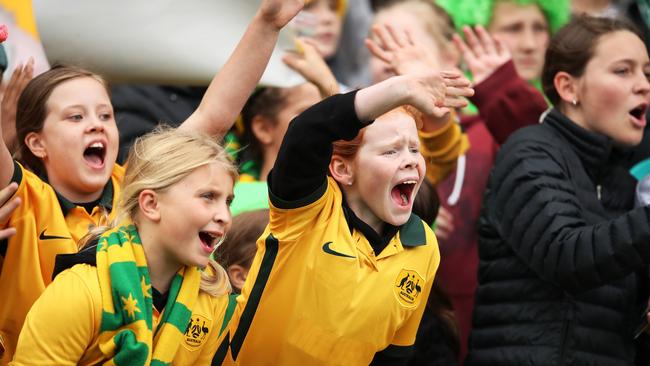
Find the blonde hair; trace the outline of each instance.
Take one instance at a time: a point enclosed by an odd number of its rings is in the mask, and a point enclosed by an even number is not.
[[[92,230],[82,241],[85,244],[99,237],[102,233],[126,219],[134,220],[139,209],[138,197],[142,191],[146,189],[161,192],[182,180],[197,168],[214,163],[220,164],[229,174],[233,180],[237,180],[237,170],[226,151],[214,138],[199,132],[167,127],[159,127],[152,132],[136,140],[129,153],[126,165],[126,170],[116,208],[117,214],[110,226]],[[211,259],[208,266],[202,273],[201,290],[211,295],[216,296],[232,292],[227,274],[223,267]]]

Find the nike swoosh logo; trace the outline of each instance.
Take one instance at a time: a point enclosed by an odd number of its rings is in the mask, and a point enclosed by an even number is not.
[[[352,256],[338,252],[337,252],[330,248],[331,243],[332,244],[331,240],[330,242],[325,243],[322,248],[325,253],[331,254],[337,256],[348,258],[357,258],[354,256]]]
[[[44,229],[40,234],[39,236],[39,240],[44,240],[63,239],[70,239],[72,238],[66,237],[56,236],[46,235],[45,232],[48,229]]]

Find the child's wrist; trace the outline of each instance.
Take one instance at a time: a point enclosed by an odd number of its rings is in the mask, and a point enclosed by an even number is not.
[[[272,32],[279,33],[282,28],[276,25],[273,19],[266,15],[262,12],[258,10],[251,22],[251,27],[259,27],[260,30],[264,32]]]

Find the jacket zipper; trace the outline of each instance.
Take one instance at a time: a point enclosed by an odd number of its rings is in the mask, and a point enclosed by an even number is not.
[[[569,332],[570,330],[573,318],[573,313],[572,304],[569,304],[569,308],[567,312],[567,316],[565,320],[562,328],[562,332],[560,354],[560,365],[566,365],[566,356]]]

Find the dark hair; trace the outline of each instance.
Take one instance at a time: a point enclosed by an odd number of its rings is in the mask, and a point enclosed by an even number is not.
[[[242,139],[242,146],[247,146],[243,153],[242,161],[250,160],[261,162],[263,158],[260,144],[252,130],[252,121],[257,116],[261,116],[273,123],[277,123],[277,115],[285,105],[287,95],[286,88],[274,87],[258,87],[251,95],[245,104],[242,110],[241,115],[244,127]]]
[[[36,157],[25,144],[25,138],[29,133],[42,131],[48,112],[48,108],[47,103],[51,94],[57,86],[67,81],[79,78],[89,77],[101,82],[110,98],[110,91],[107,83],[102,77],[90,71],[79,67],[68,65],[56,65],[49,70],[31,80],[22,92],[18,100],[16,115],[16,132],[18,143],[19,160],[37,174],[42,175],[45,173],[44,167],[40,158]]]
[[[263,233],[269,221],[269,209],[258,210],[241,213],[233,218],[231,229],[229,231],[226,238],[215,253],[217,262],[227,270],[231,265],[239,265],[247,269],[251,266],[256,250],[256,244],[257,240]]]
[[[418,216],[429,225],[432,225],[437,216],[440,204],[439,197],[435,188],[431,182],[425,177],[415,197],[413,204],[412,212]]]
[[[553,105],[558,106],[561,100],[559,95],[554,86],[554,78],[557,73],[563,71],[575,77],[579,77],[583,75],[587,64],[592,58],[600,37],[606,34],[618,31],[628,31],[633,33],[643,40],[643,36],[634,25],[626,21],[617,19],[580,15],[575,17],[565,26],[559,30],[551,40],[545,56],[545,62],[542,74],[542,84],[544,92]]]

